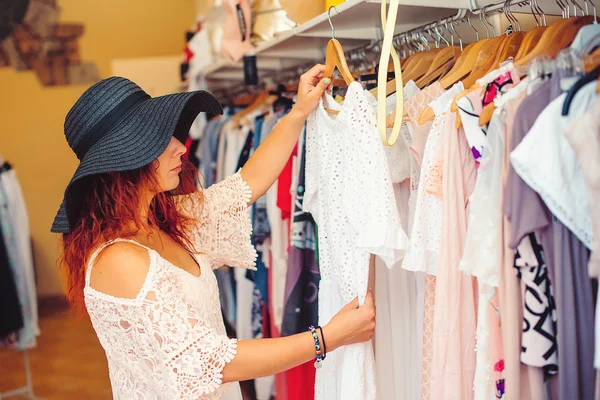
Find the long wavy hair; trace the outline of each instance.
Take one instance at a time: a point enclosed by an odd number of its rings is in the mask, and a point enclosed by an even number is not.
[[[160,192],[157,176],[158,161],[133,171],[115,172],[90,176],[76,183],[76,196],[70,198],[70,202],[77,205],[76,215],[72,216],[71,232],[62,235],[62,245],[63,249],[60,264],[66,276],[66,295],[73,309],[80,315],[85,313],[83,290],[85,286],[85,269],[92,251],[102,243],[113,239],[132,237],[142,230],[159,229],[165,232],[190,252],[196,252],[190,238],[190,228],[194,221],[192,212],[186,212],[179,207],[181,196],[188,196],[194,201],[186,203],[195,208],[202,207],[203,199],[198,183],[198,169],[184,157],[180,177],[180,183],[174,191]],[[157,193],[152,200],[147,221],[140,216],[142,197],[148,192]]]

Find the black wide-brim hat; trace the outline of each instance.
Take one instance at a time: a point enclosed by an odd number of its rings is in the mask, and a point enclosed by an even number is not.
[[[218,101],[210,93],[203,91],[180,93],[153,98],[128,79],[120,77],[111,77],[97,83],[84,92],[66,116],[64,129],[67,142],[79,159],[80,163],[66,189],[62,203],[52,225],[51,231],[57,233],[68,233],[81,216],[77,213],[78,188],[77,182],[86,177],[99,174],[134,170],[150,164],[164,152],[173,136],[185,143],[191,125],[199,113],[222,114],[223,110]]]

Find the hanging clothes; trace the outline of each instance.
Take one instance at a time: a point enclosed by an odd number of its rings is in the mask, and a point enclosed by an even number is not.
[[[473,384],[475,368],[476,290],[473,279],[459,271],[458,264],[464,250],[467,228],[467,201],[473,190],[476,176],[476,166],[464,132],[456,130],[456,115],[452,114],[446,125],[451,129],[443,135],[442,157],[443,161],[443,184],[442,237],[435,289],[435,298],[444,300],[435,302],[433,325],[433,347],[431,387],[431,399],[439,398],[467,400],[473,398]]]
[[[594,307],[592,286],[586,268],[589,258],[588,247],[592,247],[592,226],[584,177],[575,152],[563,134],[574,119],[582,115],[595,100],[597,83],[594,81],[581,89],[574,98],[569,115],[562,117],[561,112],[566,94],[559,95],[543,110],[527,135],[511,154],[511,164],[522,179],[540,195],[554,216],[552,226],[554,245],[555,279],[558,320],[559,384],[561,397],[572,396],[584,399],[593,398],[595,391],[594,380],[593,353],[588,350],[594,345]],[[560,178],[569,176],[568,180]]]
[[[577,119],[565,133],[570,144],[576,152],[586,181],[588,199],[589,205],[596,204],[600,201],[599,188],[598,169],[594,167],[600,155],[600,122],[598,118],[600,115],[600,100],[598,97],[594,103],[578,121]],[[591,278],[600,278],[600,215],[598,207],[590,206],[590,212],[592,216],[593,230],[593,245],[588,267],[588,272]],[[594,367],[600,370],[600,296],[596,296],[595,337],[595,356]],[[597,387],[596,394],[600,393]]]
[[[377,327],[374,339],[378,397],[393,400],[420,398],[420,372],[421,358],[420,349],[421,329],[417,329],[418,323],[422,328],[422,306],[419,310],[417,302],[417,279],[422,278],[413,272],[403,269],[400,263],[395,264],[391,269],[387,267],[384,261],[375,257],[375,303],[377,311],[376,320]],[[401,129],[402,133],[394,145],[384,147],[397,207],[403,229],[408,233],[408,204],[410,193],[411,156],[408,149],[407,135],[410,140],[407,123],[403,121]],[[405,100],[420,90],[410,80],[404,87],[403,93]],[[396,108],[396,92],[386,100],[387,114],[390,115]],[[388,137],[392,129],[388,128]],[[418,314],[421,310],[420,319]]]
[[[410,120],[409,129],[411,136],[409,148],[413,157],[411,157],[411,189],[409,201],[409,231],[413,236],[414,228],[414,222],[417,203],[423,153],[428,136],[428,132],[432,125],[431,120],[422,125],[418,122],[420,115],[430,102],[436,99],[445,91],[439,82],[435,83],[421,91],[416,92],[408,98],[404,105]],[[427,273],[422,277],[418,275],[417,298],[419,312],[424,316],[417,323],[423,322],[421,352],[422,356],[421,383],[421,399],[429,399],[430,377],[430,367],[432,352],[431,340],[433,329],[433,308],[435,301],[435,277]],[[411,254],[410,246],[402,264],[403,268],[414,271],[424,271]],[[420,280],[424,281],[421,291]]]
[[[20,303],[7,252],[4,237],[0,231],[0,305],[0,344],[6,341],[13,342],[11,335],[14,337],[23,327],[23,316]]]
[[[359,303],[363,304],[368,282],[370,253],[379,255],[390,267],[402,257],[406,246],[407,237],[400,224],[381,140],[376,125],[376,115],[372,95],[366,93],[358,82],[353,82],[349,85],[343,107],[327,94],[308,118],[306,144],[306,189],[303,208],[312,215],[318,225],[319,259],[321,278],[319,293],[319,323],[324,325],[345,305],[358,296]],[[370,342],[343,347],[328,355],[328,359],[317,373],[315,395],[317,400],[328,399],[361,400],[376,399],[376,394],[373,349]],[[334,119],[325,111],[325,107],[340,111]]]
[[[18,333],[18,349],[23,350],[32,348],[36,346],[36,338],[39,334],[37,296],[29,224],[29,219],[22,191],[15,170],[5,163],[0,174],[0,222],[5,248],[18,296],[23,322],[23,327]]]

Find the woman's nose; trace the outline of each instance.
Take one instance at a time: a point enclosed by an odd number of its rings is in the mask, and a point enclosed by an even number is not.
[[[179,157],[186,153],[187,149],[179,140],[176,140],[175,146],[176,146],[174,150],[174,155],[175,157]]]

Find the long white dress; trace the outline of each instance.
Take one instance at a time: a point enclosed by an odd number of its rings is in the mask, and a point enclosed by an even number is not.
[[[421,364],[420,350],[421,336],[419,327],[423,327],[422,320],[418,315],[417,296],[417,273],[403,269],[399,262],[390,270],[380,258],[375,257],[375,302],[377,309],[375,339],[375,357],[377,374],[376,379],[378,398],[389,400],[407,400],[420,398]],[[402,122],[402,135],[394,145],[384,147],[388,162],[396,204],[404,230],[408,233],[408,220],[410,191],[411,161],[415,161],[408,149],[410,135],[406,122]],[[420,90],[412,80],[404,84],[404,100]],[[396,109],[396,93],[387,98],[387,116]]]
[[[358,296],[360,305],[364,303],[368,282],[370,254],[378,255],[390,268],[402,257],[407,244],[407,237],[402,228],[396,206],[387,161],[377,127],[374,97],[357,82],[349,84],[343,107],[336,103],[331,96],[325,95],[318,106],[308,118],[306,140],[306,188],[303,209],[312,214],[318,226],[319,258],[321,277],[319,292],[319,323],[324,326],[345,305]],[[317,371],[315,394],[315,400],[376,400],[375,366],[371,342],[343,347],[328,355],[321,369]],[[339,109],[339,113],[334,119],[324,108]]]

